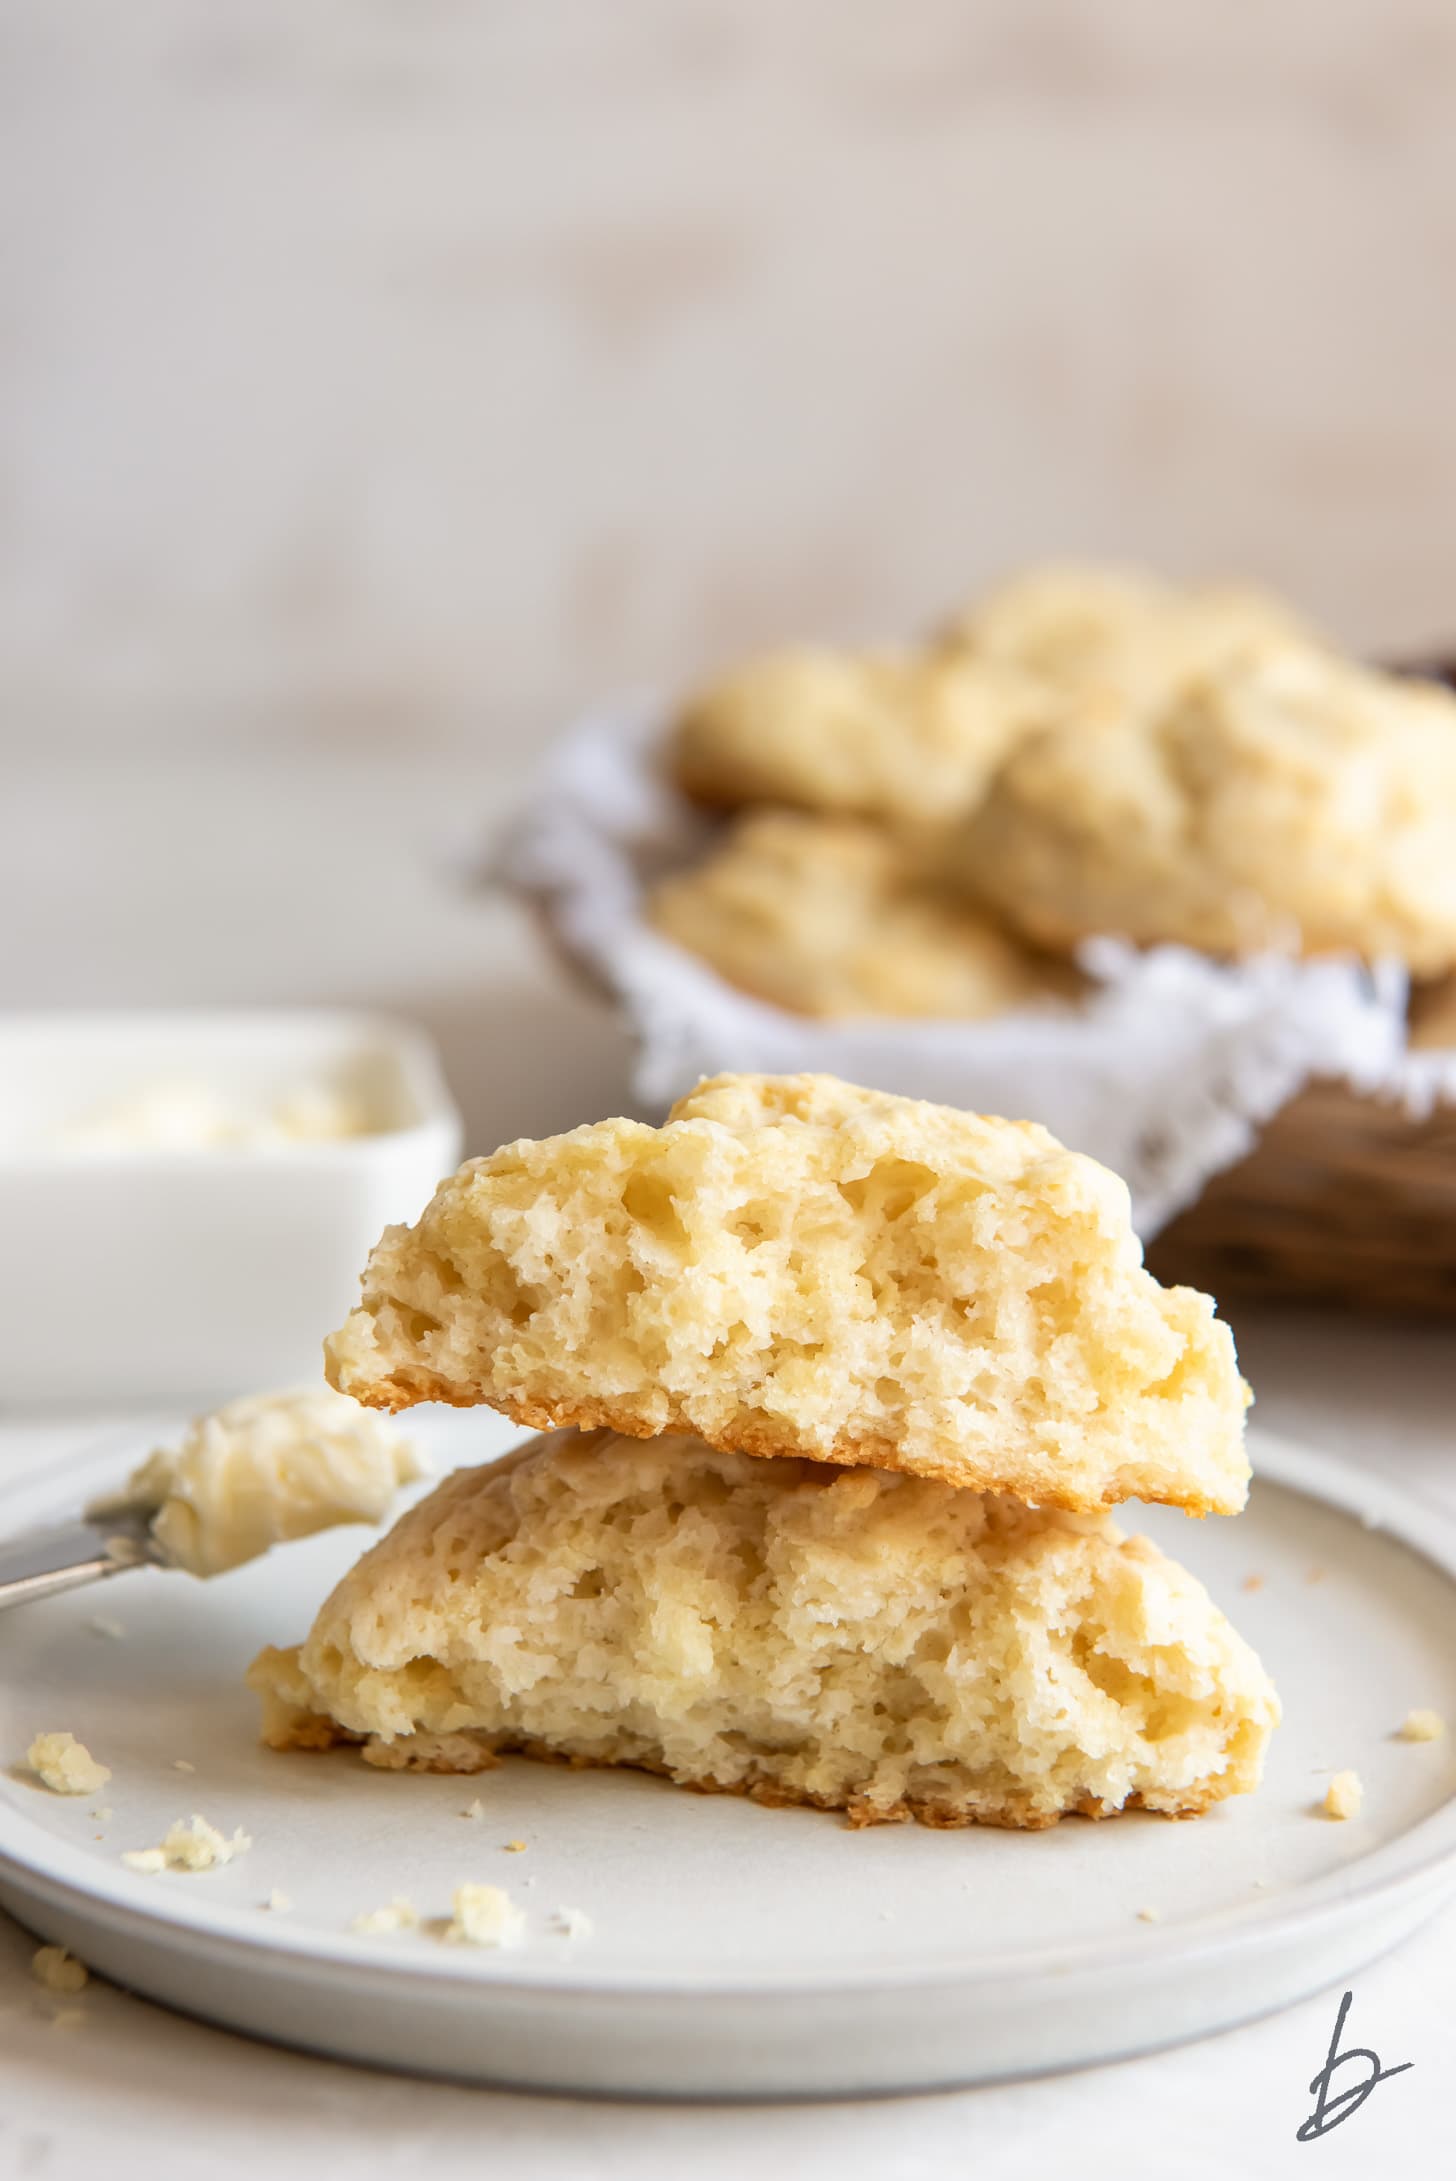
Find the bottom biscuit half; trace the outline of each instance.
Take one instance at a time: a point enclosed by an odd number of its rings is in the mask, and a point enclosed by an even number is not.
[[[265,1701],[264,1738],[282,1750],[357,1744],[371,1765],[470,1774],[512,1751],[580,1766],[633,1766],[698,1790],[844,1811],[854,1826],[909,1819],[940,1828],[981,1823],[1038,1830],[1069,1814],[1103,1817],[1137,1807],[1183,1817],[1255,1787],[1279,1704],[1259,1661],[1187,1571],[1101,1515],[1073,1515],[903,1475],[722,1452],[693,1439],[557,1431],[495,1464],[452,1474],[342,1579],[302,1647],[263,1652],[248,1677]]]

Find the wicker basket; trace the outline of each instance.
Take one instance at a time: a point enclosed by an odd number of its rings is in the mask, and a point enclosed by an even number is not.
[[[1312,1083],[1267,1124],[1255,1149],[1244,1160],[1212,1178],[1197,1203],[1171,1223],[1149,1248],[1148,1262],[1161,1278],[1200,1286],[1224,1299],[1241,1296],[1334,1303],[1364,1310],[1456,1316],[1456,1108],[1444,1107],[1419,1123],[1392,1105],[1358,1096],[1342,1083]]]

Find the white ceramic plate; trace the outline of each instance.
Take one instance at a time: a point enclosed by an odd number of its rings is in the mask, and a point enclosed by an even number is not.
[[[1450,1741],[1408,1745],[1392,1734],[1410,1707],[1430,1706],[1456,1722],[1456,1527],[1396,1489],[1302,1449],[1257,1439],[1258,1485],[1237,1522],[1128,1511],[1199,1573],[1267,1659],[1287,1708],[1262,1792],[1183,1825],[1141,1815],[1029,1834],[891,1827],[855,1834],[830,1815],[686,1794],[648,1776],[564,1770],[513,1760],[474,1781],[377,1773],[349,1754],[283,1757],[261,1750],[242,1670],[261,1643],[298,1637],[360,1533],[316,1539],[206,1588],[150,1571],[0,1616],[0,1901],[43,1937],[67,1944],[105,1975],[174,2006],[250,2033],[365,2062],[512,2085],[646,2095],[819,2095],[948,2085],[1090,2063],[1192,2038],[1286,2004],[1346,1975],[1412,1930],[1456,1884],[1456,1763]],[[118,1860],[192,1810],[253,1835],[252,1852],[207,1875],[138,1876]],[[463,1879],[503,1883],[529,1914],[527,1943],[503,1953],[445,1946],[431,1927]],[[12,1767],[38,1729],[70,1728],[114,1769],[101,1798],[58,1799]],[[138,1451],[112,1442],[97,1458],[0,1493],[0,1530],[24,1528],[70,1508]],[[494,1455],[510,1436],[496,1419],[426,1416],[422,1435],[445,1462]],[[426,1926],[387,1940],[351,1934],[349,1920],[403,1892]],[[1349,1766],[1364,1780],[1364,1811],[1346,1824],[1316,1815],[1330,1772]],[[573,1940],[555,1927],[559,1908],[585,1910],[594,1931]],[[261,1906],[274,1887],[295,1903],[285,1914]],[[125,1626],[121,1638],[95,1632],[98,1614]]]

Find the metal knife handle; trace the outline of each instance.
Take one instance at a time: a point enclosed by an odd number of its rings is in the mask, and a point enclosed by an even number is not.
[[[135,1516],[94,1520],[82,1517],[60,1527],[0,1541],[0,1610],[117,1575],[139,1566],[167,1564],[149,1536],[145,1522]]]

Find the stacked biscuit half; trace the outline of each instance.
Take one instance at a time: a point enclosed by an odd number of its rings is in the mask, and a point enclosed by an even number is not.
[[[723,1077],[699,1085],[658,1128],[618,1119],[507,1147],[445,1181],[415,1227],[387,1231],[366,1268],[361,1305],[327,1347],[332,1382],[372,1407],[487,1404],[547,1434],[496,1463],[451,1474],[342,1579],[301,1648],[266,1651],[251,1670],[277,1747],[357,1743],[376,1765],[471,1773],[510,1749],[585,1764],[634,1764],[691,1786],[846,1810],[852,1819],[1046,1826],[1070,1811],[1104,1817],[1134,1805],[1182,1816],[1254,1787],[1279,1706],[1263,1667],[1194,1579],[1105,1512],[1125,1497],[1232,1515],[1247,1494],[1243,1388],[1229,1333],[1204,1295],[1160,1286],[1143,1268],[1121,1182],[1040,1130],[864,1090],[827,1077]]]

